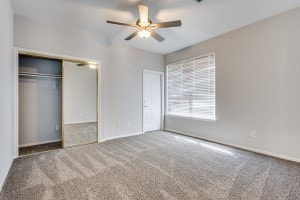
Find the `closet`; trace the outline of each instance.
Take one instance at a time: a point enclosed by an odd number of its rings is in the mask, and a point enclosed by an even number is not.
[[[43,56],[28,54],[19,54],[18,61],[18,126],[19,156],[27,155],[52,150],[89,144],[98,142],[98,64],[94,62],[60,58]]]
[[[62,60],[37,57],[25,55],[19,55],[19,83],[18,87],[19,95],[19,155],[23,155],[61,148],[62,146],[61,139],[62,141],[62,64]]]

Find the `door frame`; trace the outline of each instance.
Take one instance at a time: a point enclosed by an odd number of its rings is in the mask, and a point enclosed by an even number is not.
[[[97,98],[98,98],[97,106],[98,110],[97,109],[98,125],[98,142],[104,141],[104,137],[102,128],[101,123],[102,125],[101,110],[102,112],[101,105],[102,92],[101,87],[101,78],[102,70],[101,72],[102,65],[100,61],[96,60],[89,59],[71,56],[53,53],[35,50],[22,48],[18,47],[14,47],[14,53],[13,76],[13,137],[14,135],[13,144],[14,149],[13,154],[14,159],[19,157],[19,94],[18,96],[19,88],[19,82],[18,84],[19,76],[18,77],[19,69],[19,54],[26,55],[48,58],[59,59],[63,61],[72,61],[77,62],[92,63],[98,65],[98,94]]]
[[[144,90],[145,84],[145,74],[151,74],[160,75],[161,81],[161,129],[159,130],[164,130],[164,117],[165,113],[164,104],[165,103],[164,98],[164,72],[160,71],[148,70],[144,69],[143,72],[143,84],[142,88],[143,92],[142,105],[143,115],[142,119],[143,123],[142,127],[143,129],[143,133],[147,132],[145,130],[145,106],[144,108],[145,101],[144,103],[145,95],[145,88]]]

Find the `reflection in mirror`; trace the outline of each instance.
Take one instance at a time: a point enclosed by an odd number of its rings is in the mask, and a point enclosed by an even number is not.
[[[94,143],[98,141],[97,115],[97,93],[97,79],[98,72],[97,68],[89,67],[90,66],[67,61],[64,61],[63,70],[63,125],[64,123],[63,132],[63,146],[66,147],[77,146],[87,144]]]

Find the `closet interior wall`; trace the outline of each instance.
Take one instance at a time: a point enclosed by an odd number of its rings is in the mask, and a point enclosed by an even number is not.
[[[24,55],[19,55],[19,84],[18,88],[19,92],[19,147],[31,146],[35,145],[61,141],[62,137],[62,133],[61,129],[62,125],[62,78],[61,80],[62,72],[62,60],[50,59],[35,57]]]

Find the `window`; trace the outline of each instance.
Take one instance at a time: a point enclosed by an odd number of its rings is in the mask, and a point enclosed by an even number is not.
[[[215,112],[215,53],[209,53],[209,54],[197,57],[191,59],[183,60],[179,62],[171,64],[167,66],[167,115],[196,118],[203,119],[214,120],[216,119]]]

